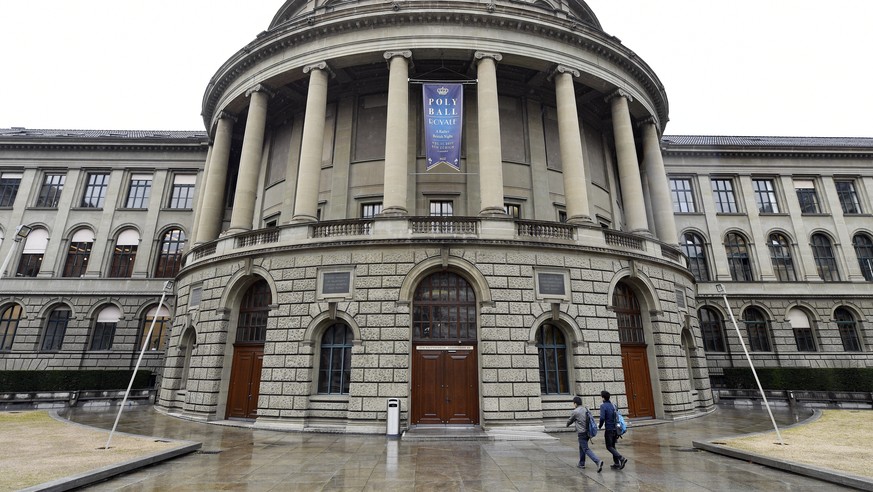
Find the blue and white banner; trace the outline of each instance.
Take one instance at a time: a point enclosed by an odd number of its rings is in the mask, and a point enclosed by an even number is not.
[[[461,142],[463,115],[463,86],[459,84],[423,84],[423,92],[426,159],[426,171],[444,163],[460,171]]]

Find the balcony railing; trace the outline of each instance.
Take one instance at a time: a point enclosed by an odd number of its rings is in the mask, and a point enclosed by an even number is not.
[[[605,241],[608,245],[640,250],[645,250],[645,244],[643,239],[637,236],[630,234],[616,231],[604,230],[604,235]]]
[[[395,239],[404,237],[449,236],[484,239],[517,240],[601,248],[614,247],[626,250],[633,250],[685,266],[685,257],[679,249],[655,239],[619,231],[602,229],[594,225],[581,225],[541,221],[519,220],[511,221],[503,219],[495,221],[476,217],[395,217],[382,223],[377,219],[359,219],[326,221],[313,224],[292,224],[222,237],[214,241],[194,247],[185,257],[186,265],[212,255],[222,255],[230,253],[235,249],[277,243],[295,244],[313,239],[346,238],[357,241]]]
[[[413,234],[441,234],[464,235],[474,235],[478,234],[479,219],[475,218],[453,217],[412,217],[410,220],[411,229]]]
[[[371,218],[367,220],[348,220],[321,222],[313,226],[312,236],[315,238],[322,238],[348,236],[370,236],[373,222]]]
[[[548,239],[558,239],[573,240],[574,236],[575,226],[561,223],[538,222],[528,221],[516,221],[516,232],[519,237],[539,238]]]

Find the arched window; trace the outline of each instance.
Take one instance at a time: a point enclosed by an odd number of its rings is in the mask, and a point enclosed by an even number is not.
[[[774,271],[778,280],[783,282],[790,281],[797,281],[797,276],[793,264],[789,240],[783,235],[778,233],[774,233],[769,236],[768,242],[768,246],[770,250],[771,259]]]
[[[319,371],[318,392],[324,394],[349,394],[349,389],[351,366],[351,358],[353,339],[353,331],[343,323],[336,323],[327,328],[321,337]]]
[[[694,233],[688,232],[683,235],[682,247],[683,251],[688,258],[689,268],[697,282],[706,282],[710,280],[704,242],[700,236]]]
[[[42,260],[48,244],[49,237],[47,229],[38,228],[31,231],[25,241],[17,271],[16,276],[21,277],[36,277],[40,271]]]
[[[145,346],[145,350],[156,351],[165,349],[170,328],[170,315],[169,311],[165,306],[161,306],[159,312],[157,306],[147,311],[142,320],[140,331],[141,346]],[[154,321],[154,326],[150,337],[148,332]]]
[[[868,235],[859,233],[854,236],[853,240],[853,244],[860,268],[866,281],[873,281],[873,241]]]
[[[811,322],[806,312],[798,308],[792,308],[787,312],[786,319],[790,324],[794,334],[797,350],[803,352],[813,352],[817,351]]]
[[[22,307],[17,304],[11,304],[0,312],[0,351],[8,351],[12,349],[15,335],[23,313]]]
[[[49,314],[45,328],[41,345],[41,351],[57,351],[62,348],[64,336],[71,316],[71,310],[63,305],[52,310]]]
[[[94,233],[88,229],[80,229],[73,234],[65,263],[63,274],[64,277],[80,277],[86,273],[94,239]]]
[[[819,275],[824,281],[828,282],[839,281],[840,278],[832,245],[830,240],[826,235],[818,233],[811,236],[811,244],[813,255]]]
[[[186,241],[186,237],[184,233],[181,229],[171,229],[164,234],[160,244],[155,272],[155,278],[168,278],[175,277],[181,267],[182,251]]]
[[[744,313],[744,321],[746,326],[749,342],[749,350],[755,352],[767,352],[771,351],[771,345],[769,337],[768,323],[763,313],[758,309],[754,307],[748,307]]]
[[[728,233],[725,239],[725,247],[731,276],[734,281],[753,281],[753,273],[746,240],[740,235],[736,233]]]
[[[241,302],[239,313],[236,337],[236,343],[263,344],[266,339],[266,330],[271,300],[271,292],[268,284],[265,279],[260,279],[248,288]]]
[[[462,277],[452,272],[439,272],[428,276],[416,288],[413,299],[413,340],[417,342],[446,340],[459,341],[476,341],[476,296],[469,283]]]
[[[140,240],[139,233],[134,229],[125,229],[118,236],[112,256],[108,277],[130,277],[133,271],[137,250]]]
[[[110,350],[112,346],[114,335],[116,330],[117,324],[121,317],[121,312],[116,306],[107,306],[100,310],[95,323],[91,339],[90,350]]]
[[[840,307],[835,310],[834,315],[838,328],[844,350],[850,352],[858,352],[862,351],[860,340],[857,329],[857,323],[853,314],[848,309]]]
[[[541,390],[541,394],[569,394],[569,379],[567,355],[567,345],[563,332],[557,327],[551,324],[544,324],[538,331],[536,339],[539,359],[539,369]]]
[[[724,333],[724,327],[723,320],[719,313],[713,309],[708,307],[703,307],[698,310],[698,317],[704,345],[705,352],[726,352],[726,347]]]
[[[623,283],[618,283],[615,288],[613,296],[613,307],[616,314],[618,325],[619,337],[622,344],[645,344],[645,338],[642,321],[641,308],[636,296],[629,286]]]

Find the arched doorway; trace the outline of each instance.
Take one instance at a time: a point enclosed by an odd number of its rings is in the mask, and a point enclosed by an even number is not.
[[[457,274],[450,272],[438,272],[423,279],[416,289],[413,298],[412,394],[411,405],[411,424],[437,424],[468,425],[479,424],[477,344],[477,309],[475,293],[469,283]]]
[[[647,347],[641,309],[637,297],[628,285],[620,282],[615,287],[612,304],[617,317],[622,359],[628,403],[628,415],[632,418],[649,417],[654,418],[655,414],[647,354]]]
[[[265,280],[261,279],[249,287],[241,302],[234,345],[232,366],[228,394],[226,418],[253,419],[257,417],[257,409],[267,321],[271,299],[270,287]]]

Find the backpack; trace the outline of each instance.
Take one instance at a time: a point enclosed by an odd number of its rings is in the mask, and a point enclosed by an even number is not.
[[[598,426],[593,417],[590,413],[590,411],[586,411],[586,415],[588,434],[589,439],[596,436],[598,430]]]
[[[616,405],[613,403],[615,409],[616,415],[616,432],[617,436],[623,436],[627,431],[627,422],[619,411]]]

